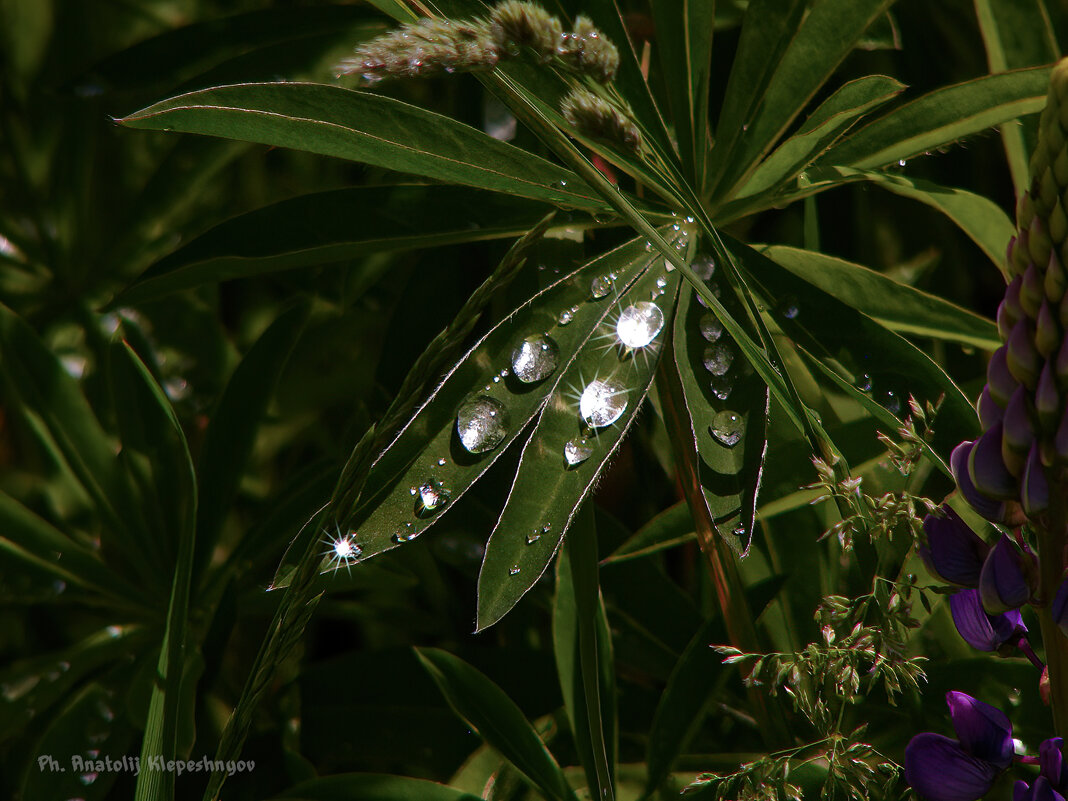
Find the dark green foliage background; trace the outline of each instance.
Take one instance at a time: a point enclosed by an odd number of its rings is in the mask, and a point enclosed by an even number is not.
[[[368,426],[383,417],[414,364],[520,237],[552,208],[539,199],[425,182],[391,170],[279,147],[121,127],[113,121],[170,96],[223,84],[290,79],[334,83],[333,66],[357,44],[394,25],[371,4],[193,0],[5,0],[0,6],[0,335],[0,765],[0,797],[132,798],[135,777],[103,773],[92,782],[37,771],[38,753],[140,754],[188,505],[180,429],[196,466],[199,504],[189,627],[199,647],[186,656],[186,691],[176,703],[178,752],[198,757],[214,754],[283,593],[266,591],[290,541],[333,491],[340,469]],[[476,591],[483,551],[519,466],[516,443],[426,536],[331,578],[299,645],[280,663],[252,717],[243,758],[256,760],[256,771],[227,780],[225,799],[272,798],[301,781],[330,774],[395,774],[447,783],[479,796],[487,776],[496,775],[495,799],[537,795],[453,710],[440,684],[472,679],[435,648],[458,656],[494,681],[543,735],[558,762],[580,786],[589,743],[570,734],[574,702],[559,689],[551,614],[569,604],[600,621],[596,600],[558,597],[551,569],[500,623],[475,635]],[[603,601],[614,660],[601,676],[617,688],[619,798],[637,798],[646,781],[646,761],[669,798],[702,770],[730,771],[775,744],[755,725],[739,674],[703,645],[729,639],[676,476],[677,461],[658,406],[648,400],[575,525],[596,534]],[[871,268],[989,318],[1004,286],[991,260],[949,217],[863,181],[733,221],[723,231],[744,242],[809,248]],[[836,517],[793,493],[815,480],[810,451],[780,411],[769,422],[770,451],[761,504],[779,504],[757,529],[752,555],[738,564],[761,635],[778,650],[800,649],[821,636],[812,614],[823,595],[868,593],[874,568],[901,563],[909,542],[866,543],[844,559],[833,540],[816,542]],[[923,691],[889,707],[880,689],[848,711],[849,727],[870,723],[869,742],[897,762],[912,732],[944,729],[943,692],[960,688],[994,704],[1016,699],[1017,736],[1036,745],[1050,726],[1024,662],[981,658],[956,638],[944,607],[926,616],[910,650],[930,657]],[[808,110],[848,80],[883,73],[909,86],[905,99],[990,72],[973,2],[901,0],[848,57]],[[578,210],[558,213],[584,235],[538,241],[515,280],[492,296],[474,329],[442,357],[451,362],[547,282],[633,237],[618,219],[605,226]],[[1014,187],[1000,135],[989,130],[888,171],[989,197],[1012,218]],[[475,77],[459,75],[376,86],[376,92],[478,127],[503,109]],[[909,336],[974,399],[983,374],[983,350],[912,330]],[[719,109],[736,48],[740,10],[719,0],[709,108]],[[469,798],[414,784],[376,790],[369,779],[351,778],[308,798]],[[854,466],[883,454],[875,435],[887,422],[864,417],[833,432]],[[93,453],[86,465],[114,506],[110,517],[67,467],[72,453]],[[639,1],[622,3],[633,31],[652,31],[653,12]],[[617,550],[637,532],[644,541],[680,543],[627,559]],[[683,701],[657,708],[683,653],[696,654],[676,681]],[[911,490],[939,501],[952,487],[936,470]],[[783,696],[770,701],[802,741],[811,734]],[[869,493],[900,488],[893,472],[872,468],[865,479]],[[657,98],[671,95],[654,39],[650,83]],[[178,777],[175,798],[199,798],[207,776]],[[1057,40],[1068,41],[1068,16],[1060,3],[1046,2]],[[521,124],[513,144],[554,160],[536,135]],[[151,391],[161,385],[175,412],[171,422]],[[803,388],[814,409],[827,415],[816,383]],[[823,778],[800,771],[794,780],[817,789]],[[560,0],[551,10],[580,13],[583,4]],[[128,456],[115,459],[116,435]],[[261,216],[223,222],[261,208]]]

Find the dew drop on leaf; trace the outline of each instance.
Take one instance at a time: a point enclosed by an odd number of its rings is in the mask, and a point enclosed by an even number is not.
[[[581,437],[577,437],[567,441],[564,446],[564,459],[568,466],[573,467],[578,465],[585,461],[592,455],[593,451],[592,447],[586,439]]]
[[[552,374],[557,368],[559,361],[559,350],[555,341],[544,333],[525,338],[513,351],[511,358],[512,369],[517,379],[523,383],[534,383],[542,380]]]
[[[616,333],[619,340],[623,345],[629,348],[640,348],[649,345],[660,332],[664,324],[664,315],[660,308],[654,303],[647,301],[641,301],[624,309],[621,314],[616,326]]]
[[[615,379],[595,379],[586,386],[580,398],[579,408],[581,417],[590,427],[597,428],[607,426],[618,420],[627,407],[627,389]]]
[[[722,326],[714,314],[710,313],[703,314],[699,321],[699,330],[702,337],[709,342],[715,342],[722,336],[723,330]]]
[[[504,406],[498,401],[483,394],[469,400],[462,405],[457,413],[456,426],[461,443],[466,450],[473,454],[485,453],[498,447],[507,435],[508,416]]]
[[[513,565],[509,570],[509,575],[515,576],[520,573],[520,569],[519,565]]]
[[[855,385],[861,392],[869,392],[872,388],[872,377],[866,373],[859,376],[856,381]]]
[[[698,277],[705,281],[710,280],[715,272],[715,263],[712,257],[708,256],[701,256],[694,261],[691,265],[691,269],[696,273]]]
[[[446,505],[450,499],[450,491],[439,481],[431,480],[422,484],[418,489],[415,505],[415,514],[419,517],[428,517],[434,514]]]
[[[591,296],[595,299],[600,299],[605,297],[612,291],[614,283],[612,277],[607,274],[603,274],[592,279],[590,289]]]
[[[716,413],[709,430],[715,438],[725,446],[732,447],[740,441],[744,430],[744,419],[737,412],[726,410]]]
[[[707,371],[716,376],[722,376],[726,374],[732,365],[734,357],[734,352],[730,345],[726,343],[715,343],[707,346],[703,354],[703,363]]]
[[[540,529],[534,529],[533,532],[526,534],[526,541],[527,545],[531,545],[540,539],[542,533]]]
[[[733,384],[729,378],[721,376],[713,376],[710,381],[710,388],[714,396],[720,400],[726,400],[729,396],[733,388]]]
[[[791,297],[781,302],[780,309],[782,316],[791,320],[797,318],[799,311],[797,300]]]
[[[573,314],[570,309],[565,309],[559,313],[557,319],[557,323],[561,326],[567,325],[571,322],[573,318]]]

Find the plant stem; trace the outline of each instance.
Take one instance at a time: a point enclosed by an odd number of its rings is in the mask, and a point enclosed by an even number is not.
[[[1051,609],[1052,601],[1061,582],[1064,570],[1064,556],[1068,530],[1068,498],[1054,490],[1051,494],[1051,507],[1038,531],[1040,580],[1039,595],[1042,605],[1037,609],[1045,651],[1055,732],[1060,736],[1068,735],[1068,639],[1053,619]]]

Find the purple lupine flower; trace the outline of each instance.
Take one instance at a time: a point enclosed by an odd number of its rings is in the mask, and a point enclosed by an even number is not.
[[[1068,790],[1068,766],[1064,762],[1062,748],[1063,742],[1061,737],[1055,737],[1045,740],[1040,746],[1039,762],[1041,770],[1040,776],[1030,785],[1021,779],[1014,784],[1013,801],[1065,801],[1065,794]]]
[[[1021,551],[1006,535],[1002,536],[985,560],[980,576],[979,591],[983,605],[987,612],[995,614],[1018,608],[1031,600],[1037,588],[1037,559],[1029,550]]]
[[[931,574],[948,583],[966,587],[977,587],[983,563],[991,549],[989,545],[974,533],[950,506],[943,504],[941,508],[942,516],[928,515],[924,518],[923,527],[927,537],[927,545],[918,547],[919,555]]]
[[[905,751],[905,771],[907,780],[920,796],[928,801],[977,801],[992,787],[998,775],[1011,764],[1013,753],[1012,728],[1008,719],[1000,710],[981,702],[962,692],[952,691],[945,695],[957,740],[933,733],[922,733],[912,738]]]
[[[1012,610],[996,615],[990,615],[983,607],[978,589],[965,589],[951,596],[949,602],[953,620],[959,634],[970,645],[980,651],[999,651],[1004,645],[1014,645],[1027,630],[1019,610]]]

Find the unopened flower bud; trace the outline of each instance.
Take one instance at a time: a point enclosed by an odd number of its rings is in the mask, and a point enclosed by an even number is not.
[[[990,393],[989,387],[984,386],[977,405],[977,412],[982,426],[985,430],[997,422],[1003,419],[1004,410],[993,398]]]
[[[1058,347],[1062,339],[1061,332],[1056,313],[1052,310],[1048,301],[1043,300],[1040,307],[1036,322],[1035,344],[1038,351],[1044,358],[1048,358]]]
[[[988,555],[980,575],[979,591],[983,606],[988,613],[994,615],[1019,608],[1030,600],[1037,586],[1037,561],[1032,553],[1021,551],[1005,534],[1001,538]]]
[[[1015,476],[1007,469],[1002,454],[1003,424],[997,423],[985,432],[975,441],[968,458],[968,473],[975,488],[988,497],[997,500],[1009,500],[1018,498],[1018,486]]]
[[[1061,261],[1055,252],[1051,252],[1050,258],[1044,278],[1044,290],[1046,297],[1051,303],[1058,304],[1063,297],[1068,286],[1068,279]]]
[[[1045,295],[1044,279],[1033,261],[1024,272],[1020,289],[1019,298],[1021,307],[1026,315],[1032,318],[1036,317],[1041,302]]]
[[[1003,345],[995,351],[990,360],[987,370],[987,386],[993,399],[1004,408],[1019,384],[1010,371],[1007,362],[1007,346]]]
[[[1050,362],[1046,362],[1041,372],[1035,394],[1035,408],[1043,430],[1052,431],[1057,423],[1061,410],[1061,403],[1057,389],[1054,371]]]
[[[1050,488],[1040,456],[1040,448],[1037,441],[1032,447],[1029,453],[1021,483],[1021,498],[1023,509],[1028,516],[1034,518],[1046,511],[1049,507],[1050,499]]]
[[[1036,384],[1041,363],[1038,352],[1034,344],[1034,331],[1028,319],[1021,319],[1014,326],[1007,344],[1006,360],[1009,370],[1018,381],[1032,389]]]

